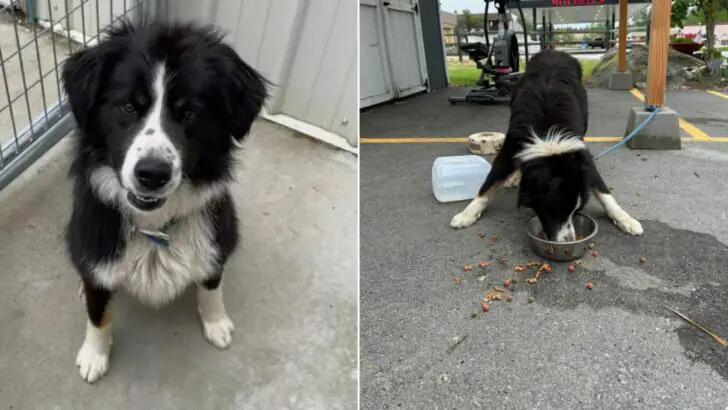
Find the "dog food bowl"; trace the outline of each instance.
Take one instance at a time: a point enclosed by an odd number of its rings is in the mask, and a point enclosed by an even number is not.
[[[505,138],[504,134],[496,132],[482,132],[473,134],[468,137],[468,148],[472,154],[481,155],[496,155],[500,150],[503,144]]]
[[[595,219],[584,214],[578,213],[572,217],[572,221],[576,235],[583,238],[578,240],[569,242],[556,242],[543,239],[538,235],[542,232],[542,226],[537,216],[535,216],[529,219],[525,225],[525,230],[532,248],[536,254],[545,259],[556,261],[569,261],[582,258],[587,252],[592,242],[598,231],[598,225]]]

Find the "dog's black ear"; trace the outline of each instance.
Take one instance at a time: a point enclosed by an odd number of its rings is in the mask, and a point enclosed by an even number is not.
[[[78,51],[71,55],[64,64],[62,70],[62,81],[64,90],[67,94],[72,112],[78,125],[82,130],[87,129],[89,119],[93,118],[103,74],[104,61],[109,61],[111,51],[107,44],[101,44],[96,46]]]
[[[258,117],[269,94],[268,89],[270,83],[252,67],[243,61],[231,47],[223,43],[219,43],[219,50],[224,60],[224,69],[227,81],[223,82],[229,86],[222,93],[231,123],[231,134],[237,141],[241,141],[249,132],[253,122]]]

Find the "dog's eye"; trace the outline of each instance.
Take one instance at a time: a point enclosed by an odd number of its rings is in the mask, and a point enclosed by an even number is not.
[[[123,112],[127,114],[132,114],[136,112],[136,109],[132,103],[128,102],[127,102],[121,105],[121,107]]]
[[[188,123],[192,122],[196,119],[197,115],[194,111],[191,111],[189,110],[184,113],[184,121]]]

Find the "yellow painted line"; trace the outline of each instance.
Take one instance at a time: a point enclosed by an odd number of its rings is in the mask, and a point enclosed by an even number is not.
[[[360,138],[360,143],[365,144],[373,144],[377,143],[382,144],[417,143],[464,143],[468,142],[468,137],[411,137],[387,138],[365,137]],[[621,141],[624,137],[594,136],[587,136],[585,139],[586,142],[616,142]]]
[[[363,137],[359,139],[361,143],[387,143],[391,144],[404,143],[457,143],[468,142],[468,137],[416,137],[394,138],[367,138]]]
[[[361,138],[359,143],[366,144],[394,144],[417,143],[464,143],[468,141],[468,137],[408,137],[406,138]],[[702,139],[698,139],[691,137],[682,137],[681,140],[687,142],[719,142],[723,143],[728,142],[728,137],[711,137]],[[622,137],[586,137],[586,142],[618,142],[622,140]]]
[[[720,92],[709,90],[706,91],[706,92],[713,95],[726,99],[728,99],[728,95],[725,94]]]
[[[679,127],[689,134],[693,139],[697,141],[702,140],[711,140],[711,137],[707,134],[689,122],[679,117]],[[644,102],[645,98],[643,94],[638,90],[633,88],[630,91],[631,94],[640,100]]]

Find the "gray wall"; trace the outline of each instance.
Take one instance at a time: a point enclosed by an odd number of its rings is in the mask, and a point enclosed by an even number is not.
[[[447,69],[444,51],[440,16],[439,0],[419,0],[419,7],[426,59],[429,85],[431,90],[438,90],[448,87],[448,80]]]
[[[358,145],[357,16],[358,2],[351,0],[126,0],[128,9],[139,5],[138,10],[170,20],[196,20],[216,25],[227,33],[227,40],[244,60],[253,66],[277,86],[267,104],[267,113],[285,115],[345,138],[353,146]],[[70,29],[84,32],[87,36],[96,34],[96,26],[103,27],[123,13],[124,0],[110,0],[94,1],[84,0],[84,19],[79,11],[71,14]],[[35,1],[36,13],[40,19],[48,19],[52,12],[54,22],[65,13],[66,1],[70,9],[81,4],[82,0],[51,0]],[[70,24],[63,21],[64,30]]]

